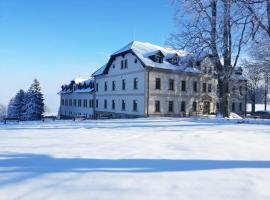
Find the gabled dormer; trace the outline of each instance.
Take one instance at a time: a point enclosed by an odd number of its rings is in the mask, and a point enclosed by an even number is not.
[[[178,65],[179,63],[180,58],[179,57],[177,54],[174,54],[167,57],[169,58],[165,59],[171,64],[174,65]]]
[[[159,63],[163,63],[163,58],[165,57],[163,53],[159,50],[158,51],[152,52],[148,54],[148,57],[154,62]]]

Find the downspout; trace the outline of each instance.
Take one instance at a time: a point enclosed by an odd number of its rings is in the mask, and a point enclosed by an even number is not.
[[[246,80],[245,93],[245,119],[247,115],[247,89],[248,85],[246,84],[248,84]]]
[[[148,67],[147,74],[147,117],[149,117],[149,97],[150,91],[149,80],[150,74],[149,76],[150,72],[149,74],[150,70]]]
[[[94,86],[93,101],[93,111],[94,119],[96,119],[96,76],[94,76]]]

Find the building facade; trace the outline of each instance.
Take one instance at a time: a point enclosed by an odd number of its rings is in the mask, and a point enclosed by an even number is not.
[[[59,114],[62,119],[68,119],[78,117],[94,118],[94,111],[93,107],[94,103],[94,79],[88,79],[76,78],[66,85],[63,85],[59,94],[61,98],[60,99],[60,103]]]
[[[89,99],[93,100],[92,107],[87,107],[91,117],[109,116],[113,118],[137,117],[160,116],[187,116],[215,114],[218,110],[219,105],[217,95],[218,94],[217,87],[218,82],[214,67],[211,61],[211,57],[207,55],[199,55],[195,56],[183,52],[161,47],[153,44],[134,41],[111,55],[109,61],[92,75],[94,79],[93,81],[94,89],[92,88],[90,93],[87,93]],[[241,115],[245,114],[246,106],[246,81],[242,75],[241,69],[236,69],[233,74],[230,82],[232,103],[231,110]],[[61,92],[61,99],[67,98]],[[73,114],[77,113],[76,109],[71,111]],[[77,93],[76,89],[72,94]]]

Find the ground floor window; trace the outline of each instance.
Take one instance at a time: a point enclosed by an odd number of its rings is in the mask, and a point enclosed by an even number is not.
[[[242,103],[239,103],[239,112],[242,112]]]
[[[192,106],[193,112],[197,112],[197,102],[194,101]]]
[[[133,111],[136,112],[137,112],[138,108],[138,104],[137,100],[133,100]]]
[[[76,107],[77,106],[77,102],[75,98],[73,101],[73,106]]]
[[[181,103],[181,112],[186,112],[186,103],[187,102],[183,101]]]
[[[78,101],[78,107],[82,107],[82,100],[80,98]]]
[[[232,102],[232,112],[235,112],[235,102]]]
[[[112,100],[112,108],[114,111],[115,107],[115,100]]]
[[[107,109],[107,100],[105,98],[104,103],[104,109]]]
[[[99,104],[98,99],[96,99],[96,103],[95,107],[98,108],[98,102]]]
[[[125,110],[126,106],[126,104],[125,100],[122,100],[122,110]]]
[[[169,101],[168,104],[168,112],[173,112],[173,101]]]
[[[155,101],[155,112],[160,112],[160,101]]]

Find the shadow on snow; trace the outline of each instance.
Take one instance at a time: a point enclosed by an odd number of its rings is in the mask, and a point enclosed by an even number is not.
[[[261,169],[265,168],[270,169],[270,161],[260,161],[238,160],[184,160],[162,159],[105,159],[71,158],[55,158],[47,155],[31,154],[0,154],[0,175],[4,175],[5,173],[9,173],[10,179],[0,179],[0,186],[24,181],[33,178],[50,173],[75,173],[98,172],[123,173],[151,173],[174,172],[181,172],[205,170],[232,169],[241,169],[245,168],[256,169]]]

